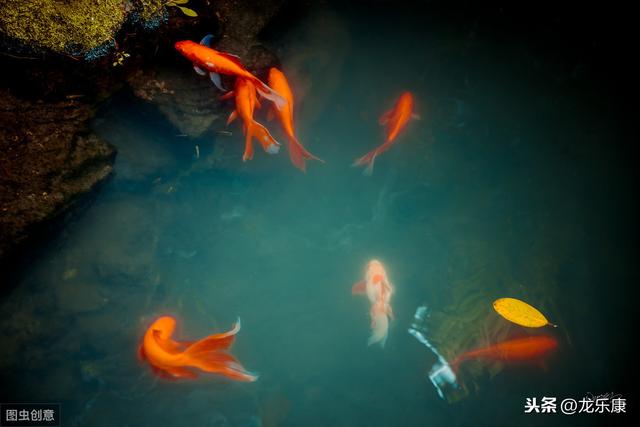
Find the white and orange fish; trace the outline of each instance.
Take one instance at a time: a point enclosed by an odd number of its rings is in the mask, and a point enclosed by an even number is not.
[[[388,333],[389,319],[394,317],[390,302],[392,296],[394,292],[394,287],[388,279],[386,271],[384,267],[380,261],[374,259],[368,263],[365,275],[365,279],[352,286],[352,294],[357,295],[366,294],[371,304],[370,312],[372,333],[368,341],[368,345],[379,343],[383,347],[385,344]]]
[[[383,144],[361,157],[355,160],[352,166],[358,166],[367,165],[364,173],[369,176],[373,171],[374,163],[377,156],[390,148],[400,133],[412,118],[419,119],[420,117],[413,112],[414,106],[414,100],[413,95],[409,92],[403,92],[395,104],[393,108],[382,115],[379,120],[380,125],[386,126],[386,138]]]
[[[275,154],[279,152],[280,145],[265,127],[253,119],[255,108],[260,106],[256,93],[256,88],[251,80],[237,77],[234,90],[227,93],[220,98],[223,99],[228,99],[234,96],[236,108],[230,115],[227,122],[228,125],[239,116],[243,122],[243,128],[245,135],[245,150],[243,156],[243,162],[252,159],[253,155],[253,138],[255,137],[263,147],[264,151],[270,154]]]
[[[195,342],[186,341],[182,342],[173,340],[172,336],[176,326],[176,320],[169,316],[162,316],[155,320],[146,331],[143,340],[138,349],[139,360],[148,362],[156,374],[162,377],[170,379],[192,379],[197,377],[197,371],[219,374],[238,381],[255,381],[257,376],[245,370],[237,360],[227,352],[240,328],[240,320],[236,323],[232,330],[224,333],[210,335]]]
[[[231,75],[251,81],[255,86],[260,95],[268,99],[274,103],[279,110],[286,105],[286,100],[275,91],[249,72],[240,61],[239,57],[229,53],[218,51],[210,47],[211,35],[206,35],[199,44],[190,40],[179,41],[175,43],[175,49],[192,62],[195,70],[199,74],[204,75],[208,73],[212,81],[219,89],[224,90],[220,78],[220,74]]]
[[[306,169],[306,160],[317,160],[324,163],[324,161],[308,152],[296,137],[294,127],[293,113],[294,109],[294,101],[292,92],[288,82],[284,74],[276,68],[271,68],[269,72],[268,83],[270,87],[283,97],[286,101],[286,105],[275,112],[289,141],[289,151],[291,162],[298,168],[304,172]]]

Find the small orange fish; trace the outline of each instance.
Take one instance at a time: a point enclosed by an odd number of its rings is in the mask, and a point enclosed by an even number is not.
[[[406,126],[410,119],[419,119],[419,116],[413,112],[414,104],[413,95],[409,92],[403,92],[397,101],[392,110],[388,111],[381,116],[379,120],[380,125],[385,125],[387,135],[384,143],[362,157],[355,160],[353,166],[368,165],[364,172],[366,175],[370,175],[373,170],[375,158],[380,154],[389,149],[400,133]]]
[[[352,290],[352,294],[357,295],[366,294],[371,304],[370,312],[372,333],[368,341],[369,345],[379,342],[383,348],[388,334],[389,321],[389,317],[393,318],[393,312],[390,303],[391,297],[395,291],[393,285],[389,282],[385,268],[380,261],[374,259],[368,263],[365,275],[365,279],[353,285]]]
[[[210,78],[219,89],[224,90],[220,81],[220,74],[230,75],[242,78],[251,81],[261,95],[274,103],[278,109],[283,108],[286,103],[285,99],[255,76],[246,69],[237,56],[228,53],[217,51],[209,46],[212,36],[209,35],[202,39],[201,44],[188,40],[179,41],[175,43],[175,49],[194,64],[194,69],[200,74],[205,74],[209,72]]]
[[[208,336],[195,342],[181,342],[171,339],[176,325],[176,320],[169,316],[162,316],[154,321],[148,329],[138,350],[138,356],[140,360],[148,362],[155,373],[162,377],[170,379],[189,378],[196,378],[197,374],[194,369],[225,376],[234,380],[245,381],[255,381],[257,376],[246,371],[236,359],[227,352],[240,328],[240,320],[235,324],[233,329],[227,332]]]
[[[228,125],[232,122],[239,116],[243,122],[243,128],[245,135],[245,150],[243,156],[243,162],[253,158],[253,137],[257,138],[260,143],[263,147],[264,151],[270,154],[275,154],[279,152],[280,144],[273,137],[265,127],[253,119],[254,111],[256,107],[261,107],[256,95],[256,89],[252,81],[242,78],[237,78],[234,91],[231,91],[221,97],[223,99],[235,98],[236,107],[229,117],[227,123]]]
[[[457,357],[451,364],[455,372],[460,363],[466,360],[479,358],[510,362],[538,362],[545,356],[553,350],[557,348],[557,340],[549,336],[539,335],[509,340],[484,348],[469,351]]]
[[[289,151],[291,162],[298,168],[304,172],[306,169],[306,165],[305,161],[310,159],[319,161],[324,163],[324,161],[313,155],[306,150],[298,140],[295,134],[293,115],[294,104],[293,95],[290,87],[286,78],[282,72],[276,68],[271,68],[269,72],[268,82],[270,86],[286,100],[286,105],[279,110],[276,110],[276,114],[289,140]]]

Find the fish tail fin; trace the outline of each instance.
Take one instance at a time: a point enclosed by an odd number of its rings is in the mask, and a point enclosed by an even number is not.
[[[236,335],[240,329],[240,321],[239,319],[230,331],[224,333],[211,335],[200,340],[189,346],[183,353],[183,364],[186,366],[194,367],[206,372],[215,373],[240,381],[255,381],[258,376],[245,370],[236,358],[226,352],[234,341]]]
[[[270,154],[278,154],[281,144],[275,140],[275,139],[264,126],[254,120],[251,126],[251,132],[252,136],[258,139],[264,150],[266,152]]]
[[[189,359],[189,366],[191,366],[206,372],[222,375],[234,380],[251,382],[258,380],[258,375],[246,370],[234,356],[224,352],[207,353]]]
[[[299,169],[304,172],[306,171],[306,160],[316,160],[322,163],[325,161],[317,157],[312,154],[307,150],[304,147],[295,136],[290,138],[289,151],[291,162]]]
[[[389,324],[387,316],[382,312],[377,311],[373,314],[372,323],[372,331],[371,335],[368,340],[368,345],[371,345],[375,343],[380,343],[380,347],[384,347],[387,337]]]
[[[286,106],[287,102],[285,98],[284,98],[274,90],[260,80],[256,78],[254,82],[257,90],[260,95],[274,103],[274,104],[279,111]]]
[[[232,344],[236,334],[240,331],[241,325],[239,318],[231,330],[223,333],[215,334],[210,335],[191,344],[184,351],[185,355],[190,356],[211,351],[224,350],[228,349]]]
[[[366,165],[366,167],[363,172],[363,174],[368,176],[372,175],[375,159],[379,152],[377,148],[376,148],[365,155],[355,160],[352,166],[356,167]]]

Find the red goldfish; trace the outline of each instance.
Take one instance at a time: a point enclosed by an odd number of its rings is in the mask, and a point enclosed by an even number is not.
[[[252,81],[242,78],[237,78],[234,91],[229,92],[220,98],[227,99],[233,96],[235,99],[236,108],[229,117],[227,124],[231,123],[238,116],[242,119],[245,136],[245,150],[243,156],[243,161],[252,159],[253,155],[253,137],[256,137],[263,147],[264,151],[271,154],[275,154],[279,152],[280,145],[273,137],[265,127],[253,119],[254,112],[255,108],[260,106],[259,102],[256,95],[256,88]]]
[[[374,259],[369,262],[366,270],[365,279],[352,286],[352,294],[366,294],[371,304],[370,312],[372,333],[368,341],[368,345],[379,342],[383,348],[388,334],[389,321],[389,317],[393,318],[393,312],[390,303],[391,297],[395,291],[393,285],[389,282],[386,271],[382,263]]]
[[[235,336],[240,329],[240,321],[236,323],[233,329],[227,332],[208,336],[195,342],[181,342],[171,339],[176,325],[175,318],[168,316],[162,316],[154,321],[148,329],[138,350],[139,359],[149,363],[156,374],[169,379],[188,378],[196,378],[197,374],[194,369],[222,375],[235,380],[244,381],[255,381],[257,376],[247,372],[233,356],[226,352],[233,342]]]
[[[306,168],[305,160],[311,159],[323,162],[322,160],[314,156],[306,150],[298,140],[295,134],[293,116],[294,103],[292,91],[284,74],[279,70],[275,68],[271,68],[269,72],[268,82],[270,86],[282,96],[286,100],[286,104],[280,109],[275,112],[289,140],[289,151],[291,162],[298,168],[304,172]]]
[[[175,43],[175,47],[179,52],[193,63],[196,70],[199,74],[205,74],[209,72],[211,79],[217,87],[223,90],[220,80],[219,74],[231,75],[251,81],[261,95],[274,103],[278,109],[284,107],[286,101],[276,92],[248,71],[241,63],[238,57],[229,53],[221,52],[209,47],[211,36],[206,36],[199,44],[189,40],[179,41]]]
[[[557,342],[553,337],[541,335],[514,339],[498,343],[488,347],[469,351],[457,357],[451,364],[455,372],[462,361],[479,358],[510,362],[537,362],[557,347]]]
[[[366,175],[370,175],[373,170],[375,158],[380,154],[389,149],[401,131],[404,129],[411,118],[419,119],[418,115],[413,113],[414,101],[412,94],[409,92],[403,92],[397,101],[392,110],[388,111],[381,116],[379,120],[380,125],[386,126],[386,138],[384,143],[360,158],[355,160],[353,166],[368,165],[364,172]]]

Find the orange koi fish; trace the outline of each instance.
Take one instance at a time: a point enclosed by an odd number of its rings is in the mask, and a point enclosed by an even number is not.
[[[391,297],[395,291],[393,285],[389,282],[386,271],[382,263],[374,259],[368,263],[365,275],[365,279],[353,285],[352,290],[352,294],[357,295],[366,294],[371,304],[370,312],[372,333],[368,341],[368,345],[374,344],[379,342],[383,348],[388,334],[389,318],[393,318],[393,312],[390,303]]]
[[[255,76],[249,72],[235,55],[218,51],[210,47],[211,35],[207,35],[199,44],[189,40],[179,41],[175,43],[175,49],[194,64],[194,68],[198,73],[203,75],[208,72],[212,81],[219,89],[224,90],[220,80],[220,74],[231,75],[251,81],[261,95],[274,103],[278,109],[283,108],[286,103],[285,99]]]
[[[537,362],[557,347],[557,340],[549,336],[540,335],[538,336],[532,336],[504,341],[488,347],[469,351],[457,357],[451,364],[455,372],[460,363],[466,360],[479,358],[484,359],[489,359],[508,362]]]
[[[305,161],[310,159],[319,161],[324,163],[324,161],[313,155],[304,148],[295,135],[293,116],[294,103],[293,96],[291,89],[286,78],[282,72],[276,68],[271,68],[269,72],[268,82],[270,86],[286,100],[286,105],[275,112],[289,140],[289,151],[291,162],[298,168],[304,172],[306,169],[306,165]]]
[[[419,119],[420,117],[413,112],[414,104],[413,95],[409,92],[403,92],[397,101],[392,110],[388,111],[381,116],[379,120],[380,125],[386,126],[386,138],[384,143],[362,157],[355,160],[353,166],[368,165],[364,172],[366,175],[370,175],[373,170],[375,158],[380,154],[389,149],[400,133],[406,126],[410,119]]]
[[[139,359],[148,362],[155,373],[162,377],[170,379],[187,378],[197,378],[196,369],[206,372],[219,374],[238,381],[255,381],[257,376],[246,371],[236,359],[227,352],[240,328],[240,320],[235,324],[233,329],[227,332],[208,336],[195,342],[181,342],[171,339],[176,325],[176,320],[169,316],[162,316],[154,321],[148,329],[138,350]]]
[[[228,99],[234,96],[236,106],[235,110],[231,113],[227,121],[227,125],[234,121],[238,116],[242,119],[245,136],[245,150],[243,156],[243,161],[249,160],[253,158],[253,137],[257,138],[260,143],[263,147],[264,151],[270,154],[275,154],[279,152],[280,144],[273,137],[265,127],[253,119],[254,111],[256,107],[260,107],[259,101],[257,100],[256,89],[252,81],[237,77],[234,91],[231,91],[221,97],[221,99]]]

